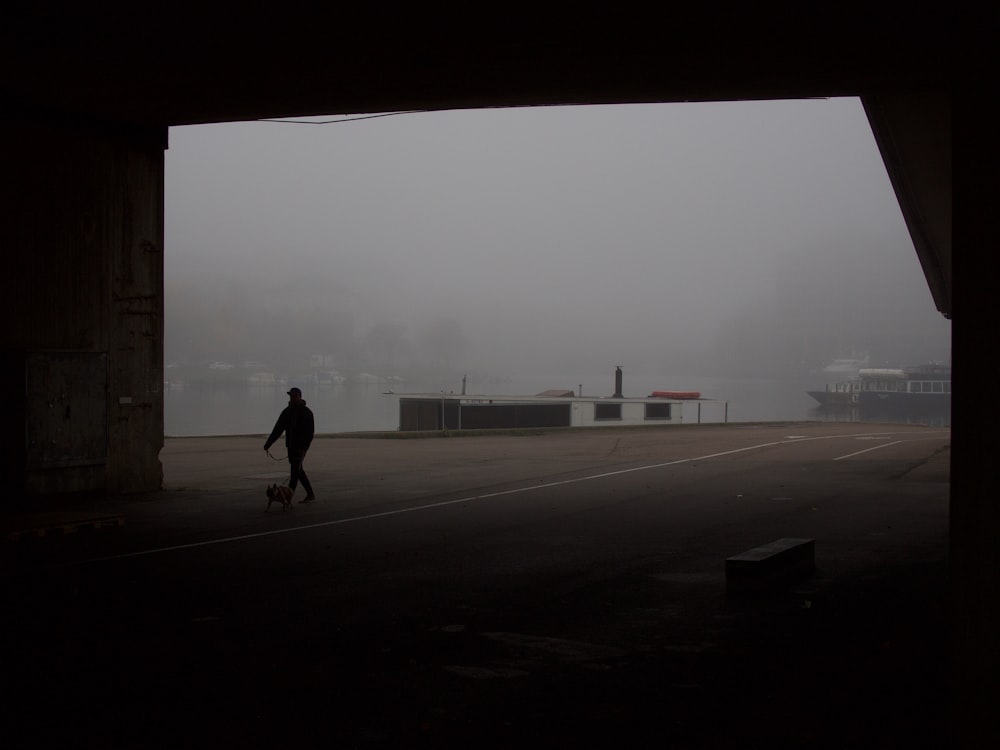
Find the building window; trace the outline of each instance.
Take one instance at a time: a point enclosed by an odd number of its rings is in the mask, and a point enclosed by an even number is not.
[[[594,403],[594,417],[595,421],[602,420],[621,420],[621,403]]]
[[[645,420],[667,420],[671,419],[671,404],[667,403],[656,403],[652,404],[648,403],[645,406]]]

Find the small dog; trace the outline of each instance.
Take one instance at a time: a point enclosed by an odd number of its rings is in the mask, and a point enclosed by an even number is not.
[[[293,490],[286,486],[274,484],[267,487],[266,494],[268,501],[267,507],[265,512],[268,512],[272,503],[277,502],[281,503],[283,511],[293,509],[292,500]]]

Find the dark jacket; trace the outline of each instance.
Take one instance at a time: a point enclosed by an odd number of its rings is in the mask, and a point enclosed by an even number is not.
[[[291,452],[305,452],[309,447],[314,437],[314,419],[313,414],[304,400],[296,404],[289,404],[281,413],[274,427],[265,444],[264,448],[269,449],[277,440],[284,431],[286,448]]]

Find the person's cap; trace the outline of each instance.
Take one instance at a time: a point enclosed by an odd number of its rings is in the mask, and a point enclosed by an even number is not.
[[[301,397],[302,393],[300,389],[297,387],[292,387],[286,394],[291,396],[293,395]]]

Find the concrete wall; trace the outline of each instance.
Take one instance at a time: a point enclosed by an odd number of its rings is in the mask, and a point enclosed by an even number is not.
[[[163,475],[158,456],[163,441],[163,197],[165,128],[112,130],[80,122],[5,120],[0,127],[5,196],[0,214],[0,235],[6,267],[3,314],[0,320],[0,383],[3,387],[3,447],[5,474],[29,495],[87,491],[133,492],[159,489]]]

